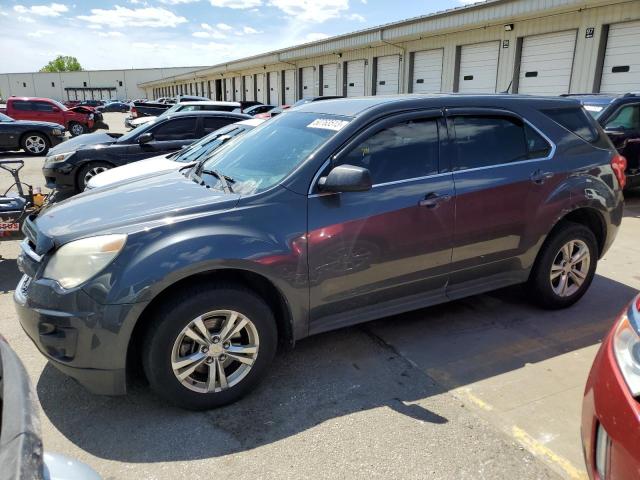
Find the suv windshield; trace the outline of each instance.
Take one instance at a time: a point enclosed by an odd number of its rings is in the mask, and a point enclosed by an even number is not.
[[[246,126],[229,125],[214,132],[176,154],[171,160],[176,162],[187,163],[191,163],[203,160],[223,144],[241,134],[247,130]]]
[[[244,134],[241,141],[231,143],[219,150],[208,160],[202,163],[192,177],[199,177],[209,186],[224,189],[224,185],[218,174],[225,177],[235,193],[250,194],[261,192],[276,184],[303,162],[317,149],[351,121],[351,117],[301,112],[287,112]]]

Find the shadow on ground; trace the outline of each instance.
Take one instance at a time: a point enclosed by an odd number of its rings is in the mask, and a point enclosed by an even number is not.
[[[326,421],[364,410],[385,407],[424,422],[445,423],[446,419],[414,403],[458,386],[597,343],[608,330],[614,317],[635,292],[630,287],[597,275],[591,289],[579,304],[568,310],[549,312],[530,305],[524,288],[516,287],[369,323],[362,326],[324,334],[299,342],[295,350],[279,354],[268,376],[257,391],[235,404],[209,412],[189,412],[167,406],[150,393],[144,384],[136,383],[126,397],[100,397],[92,395],[49,365],[44,369],[37,386],[39,398],[47,418],[71,441],[97,457],[129,462],[177,461],[221,456],[251,449],[295,435]],[[405,346],[422,355],[418,362],[425,371],[437,373],[432,377],[415,368],[395,350],[403,351]]]

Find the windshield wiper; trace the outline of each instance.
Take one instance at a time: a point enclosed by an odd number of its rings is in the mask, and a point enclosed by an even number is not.
[[[225,193],[233,193],[233,190],[230,185],[231,183],[235,183],[235,180],[231,177],[225,175],[216,170],[210,169],[205,169],[200,172],[201,175],[206,174],[215,176],[219,179]]]

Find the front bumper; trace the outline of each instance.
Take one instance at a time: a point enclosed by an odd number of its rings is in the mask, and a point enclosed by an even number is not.
[[[45,182],[47,188],[63,192],[67,191],[76,192],[76,182],[77,166],[64,160],[63,162],[48,164],[45,163],[42,170]]]
[[[40,351],[56,368],[75,379],[90,391],[97,394],[117,395],[126,393],[126,360],[128,344],[133,325],[144,308],[144,304],[103,305],[97,302],[82,289],[69,290],[61,293],[53,281],[45,279],[33,279],[24,274],[14,293],[14,302],[21,326]]]
[[[595,359],[588,379],[583,402],[581,435],[586,466],[591,480],[601,480],[596,468],[596,445],[599,425],[605,430],[608,436],[608,450],[606,454],[606,479],[629,480],[640,478],[640,403],[632,397],[617,365],[612,348],[612,334],[611,332],[602,345]]]

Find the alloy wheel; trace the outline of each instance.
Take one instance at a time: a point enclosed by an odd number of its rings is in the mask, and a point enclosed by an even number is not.
[[[91,179],[92,178],[97,175],[105,171],[109,170],[109,168],[104,166],[99,166],[91,168],[87,171],[84,177],[84,183],[85,187]]]
[[[75,123],[77,124],[72,125],[71,130],[72,133],[75,137],[84,133],[84,128],[81,124]]]
[[[41,136],[37,135],[33,135],[26,138],[25,143],[25,149],[31,153],[38,154],[43,152],[46,148],[46,142]]]
[[[552,288],[555,294],[561,297],[569,297],[575,294],[581,287],[584,283],[588,275],[590,263],[591,262],[589,249],[585,242],[581,240],[571,240],[564,244],[557,253],[552,264],[550,274],[550,280]]]
[[[200,393],[220,392],[237,385],[249,373],[257,358],[259,346],[259,335],[253,322],[243,314],[230,310],[215,310],[202,315],[192,320],[180,333],[175,340],[171,354],[171,367],[176,378],[188,389]]]

